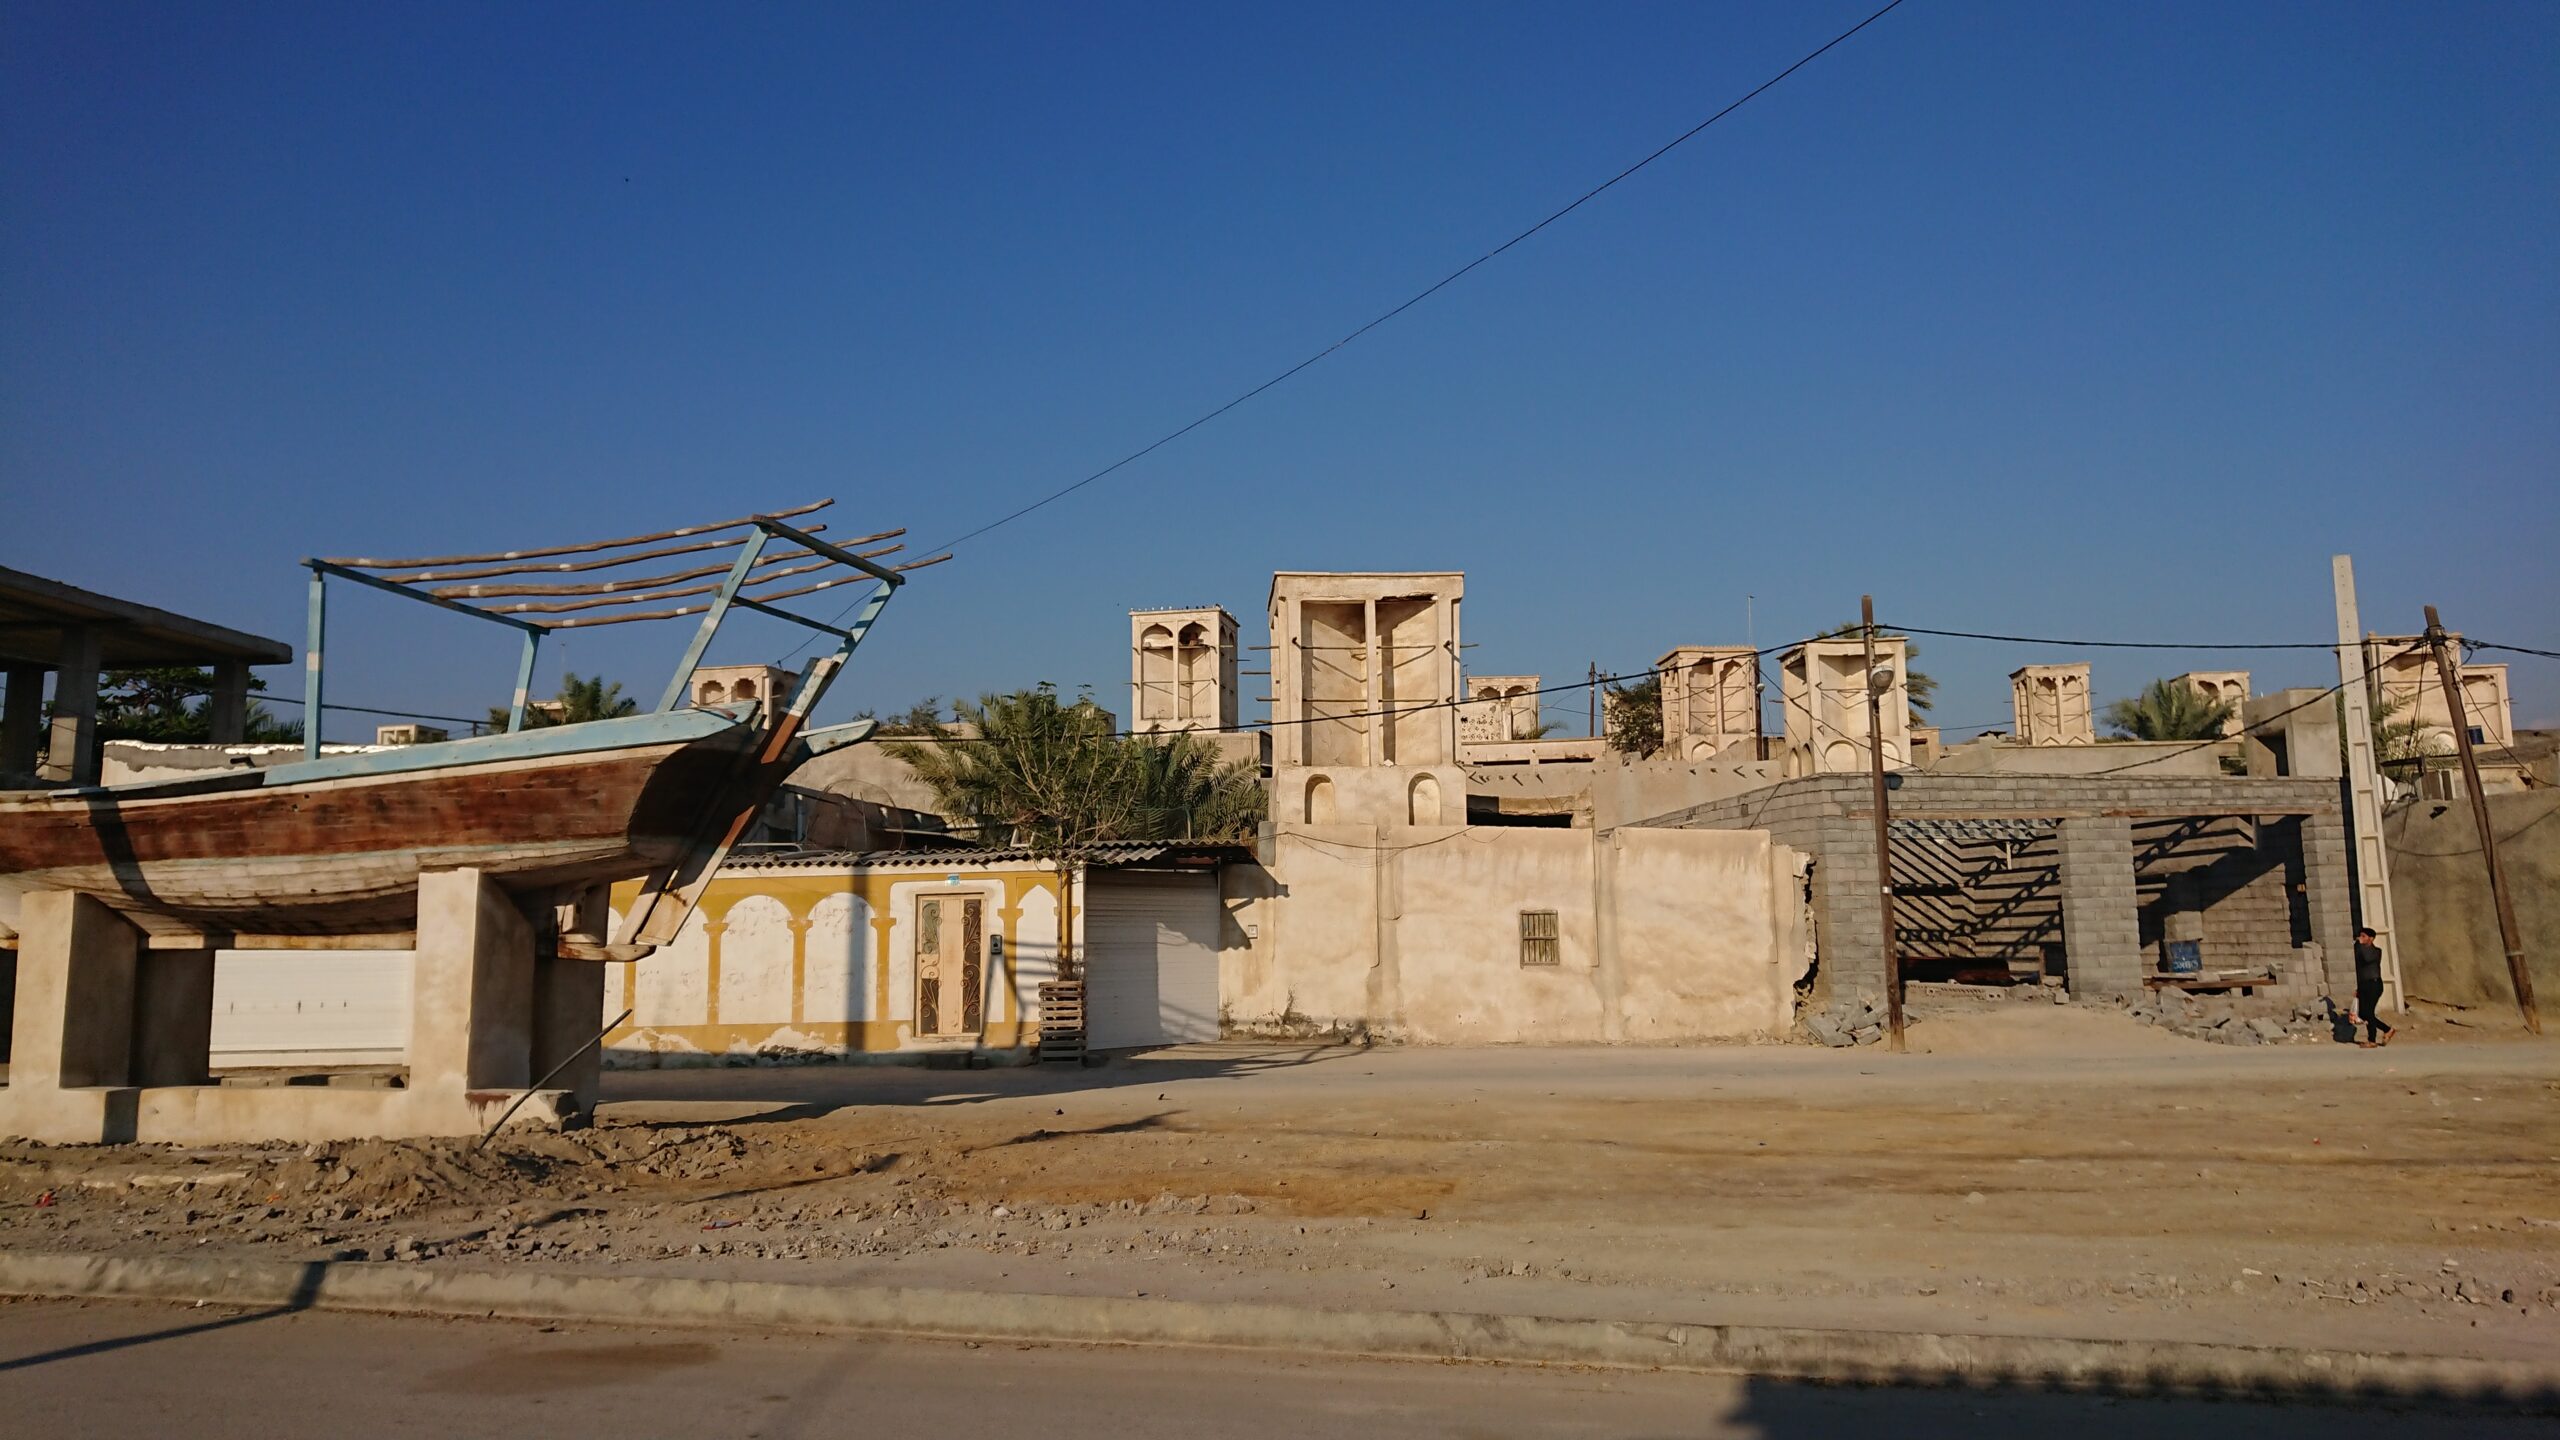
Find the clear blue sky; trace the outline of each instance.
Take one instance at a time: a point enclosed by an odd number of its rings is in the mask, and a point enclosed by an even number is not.
[[[133,6],[12,3],[0,20],[0,462],[9,564],[299,642],[303,554],[486,550],[650,529],[836,495],[848,526],[945,538],[1114,459],[1302,357],[1676,134],[1872,8],[1866,0],[1700,6]],[[1125,609],[1222,601],[1257,644],[1273,568],[1464,569],[1472,669],[1564,679],[1742,635],[1748,592],[1764,643],[1852,617],[1862,590],[1904,624],[2075,636],[2320,640],[2331,634],[2326,557],[2356,554],[2369,626],[2414,629],[2426,601],[2471,635],[2559,649],[2560,9],[2549,5],[2067,5],[1915,1],[1601,200],[1256,403],[926,572],[894,607],[830,711],[1056,680],[1126,708]],[[467,715],[502,698],[512,643],[494,627],[351,595],[332,625],[332,699]],[[2070,654],[1930,640],[1945,722],[2004,722],[2008,669]],[[683,637],[641,625],[572,640],[549,660],[655,695]],[[2514,659],[2520,723],[2560,723],[2560,662]],[[2098,654],[2102,697],[2214,656]],[[2250,658],[2261,688],[2335,680],[2321,655]],[[720,659],[768,659],[797,640],[741,624]]]

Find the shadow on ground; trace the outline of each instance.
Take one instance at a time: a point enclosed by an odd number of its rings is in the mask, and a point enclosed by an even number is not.
[[[848,1107],[936,1107],[1253,1076],[1310,1067],[1370,1054],[1366,1044],[1222,1044],[1096,1053],[1083,1064],[1058,1063],[976,1069],[887,1064],[719,1065],[605,1071],[601,1089],[602,1104],[649,1118],[654,1106],[737,1108],[718,1120],[734,1126],[814,1119]]]

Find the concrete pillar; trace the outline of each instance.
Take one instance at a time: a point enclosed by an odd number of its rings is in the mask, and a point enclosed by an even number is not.
[[[601,1044],[591,1044],[608,1017],[603,1013],[607,965],[600,962],[562,959],[545,944],[535,952],[532,975],[532,1025],[528,1083],[539,1080],[574,1054],[576,1058],[546,1086],[571,1091],[570,1109],[591,1114],[600,1094]],[[552,922],[556,933],[600,936],[609,929],[609,891],[599,886],[556,908]]]
[[[532,1041],[527,1085],[541,1078],[574,1052],[584,1050],[545,1086],[571,1092],[571,1109],[591,1115],[600,1095],[601,1045],[593,1042],[608,1017],[603,1013],[607,965],[601,962],[564,959],[550,955],[536,957],[533,974]]]
[[[420,878],[409,1060],[410,1092],[448,1095],[475,1090],[523,1089],[531,1083],[534,929],[509,895],[476,869],[425,872]]]
[[[1379,632],[1377,601],[1373,598],[1364,602],[1364,717],[1365,765],[1376,766],[1388,763],[1388,751],[1385,741],[1390,720],[1379,715],[1385,667],[1391,663]]]
[[[2320,946],[2328,994],[2343,999],[2354,996],[2352,855],[2342,814],[2334,813],[2306,816],[2301,825],[2304,893],[2314,942]]]
[[[1871,818],[1833,815],[1819,820],[1819,861],[1813,874],[1820,986],[1831,1000],[1882,999],[1885,995],[1883,933],[1880,899],[1881,873]]]
[[[145,948],[137,956],[131,1051],[131,1083],[140,1086],[196,1086],[210,1083],[209,1046],[213,1008],[215,953],[212,949],[156,950]]]
[[[2061,820],[2056,834],[2068,987],[2076,994],[2130,996],[2142,992],[2143,963],[2140,950],[2131,820],[2119,816]]]
[[[87,786],[98,782],[100,754],[96,739],[96,721],[101,659],[99,632],[92,626],[67,627],[56,669],[55,707],[41,779]]]
[[[210,739],[215,744],[236,744],[245,740],[250,675],[248,662],[240,660],[228,660],[215,665],[213,689],[208,701],[208,716],[211,728]]]
[[[0,712],[0,775],[30,778],[34,776],[42,716],[43,667],[32,665],[9,665],[6,670],[5,710]]]
[[[50,889],[26,895],[19,919],[20,945],[12,1034],[10,1088],[49,1089],[130,1085],[139,931],[95,897]]]
[[[1611,1044],[1624,1040],[1624,982],[1620,964],[1617,889],[1619,838],[1615,830],[1607,832],[1592,831],[1592,871],[1594,910],[1594,977],[1601,1007],[1602,1039]]]

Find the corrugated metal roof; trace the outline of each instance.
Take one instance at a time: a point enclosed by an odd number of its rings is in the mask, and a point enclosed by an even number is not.
[[[1026,847],[981,847],[977,848],[867,851],[812,851],[734,856],[722,868],[732,870],[891,868],[927,870],[958,870],[1033,865],[1046,867],[1052,862]],[[1247,852],[1248,846],[1212,842],[1168,841],[1160,842],[1111,842],[1088,847],[1086,863],[1104,867],[1140,864],[1166,859],[1215,860],[1241,859]]]

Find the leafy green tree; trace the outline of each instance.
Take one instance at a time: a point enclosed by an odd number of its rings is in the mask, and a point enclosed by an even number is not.
[[[1088,698],[1062,703],[1054,685],[1044,683],[1031,690],[955,704],[956,719],[976,731],[970,736],[931,718],[924,738],[891,740],[886,752],[908,764],[933,791],[948,818],[975,827],[983,840],[1025,846],[1059,874],[1063,923],[1072,934],[1073,877],[1097,846],[1116,841],[1172,839],[1240,840],[1263,820],[1266,797],[1250,762],[1222,765],[1208,746],[1186,733],[1167,738],[1118,736],[1108,715]],[[1061,974],[1075,974],[1076,959],[1063,954]]]
[[[1655,672],[1640,680],[1610,685],[1603,690],[1603,713],[1605,742],[1612,751],[1647,759],[1660,751],[1664,743],[1661,675]]]
[[[2151,741],[2207,741],[2221,738],[2234,709],[2230,702],[2207,697],[2200,689],[2164,678],[2151,681],[2137,697],[2112,701],[2100,716],[2116,738]]]
[[[989,841],[1022,845],[1052,859],[1113,841],[1177,839],[1229,840],[1247,837],[1263,818],[1265,797],[1251,763],[1221,764],[1209,746],[1187,733],[1163,737],[1117,737],[1109,716],[1087,698],[1064,703],[1052,684],[1029,690],[955,704],[956,719],[976,731],[973,737],[931,718],[919,738],[891,741],[886,752],[908,764],[929,787],[949,818],[974,827]]]
[[[601,676],[582,679],[572,671],[564,674],[559,692],[552,701],[528,703],[524,722],[526,730],[634,715],[639,711],[638,700],[623,695],[620,682],[606,682]],[[488,710],[490,732],[503,732],[508,725],[509,707],[493,706]]]
[[[875,734],[882,737],[920,736],[933,734],[941,723],[942,707],[940,696],[929,696],[898,713],[884,717],[867,708],[857,712],[852,719],[873,719],[879,722]]]
[[[2385,767],[2413,765],[2425,759],[2420,742],[2425,726],[2411,713],[2412,702],[2404,696],[2373,697],[2369,704],[2369,731],[2377,764]],[[2344,696],[2340,694],[2332,700],[2339,727],[2341,763],[2346,761]]]
[[[210,743],[212,736],[210,697],[216,681],[211,670],[195,667],[176,666],[110,670],[101,673],[96,732],[102,740],[126,739],[168,743]],[[302,725],[278,720],[254,699],[248,706],[243,739],[260,743],[287,743],[301,739]],[[265,690],[265,681],[252,673],[248,683],[252,693]]]
[[[1258,765],[1247,761],[1222,762],[1213,748],[1192,734],[1177,732],[1161,737],[1133,737],[1122,742],[1139,750],[1138,782],[1142,796],[1137,812],[1142,828],[1152,832],[1139,838],[1239,841],[1250,839],[1267,815],[1267,794],[1260,780]]]

